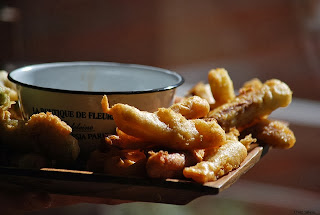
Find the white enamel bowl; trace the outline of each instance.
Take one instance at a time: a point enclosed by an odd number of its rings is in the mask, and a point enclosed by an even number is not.
[[[111,116],[102,112],[101,99],[105,93],[108,97],[110,105],[117,103],[122,103],[134,106],[141,110],[145,110],[151,112],[155,111],[160,107],[169,107],[173,102],[175,91],[177,87],[184,83],[184,79],[178,74],[168,70],[153,67],[138,65],[101,62],[61,62],[26,66],[13,71],[9,75],[9,79],[17,85],[19,96],[19,104],[24,118],[28,119],[32,114],[42,112],[51,112],[58,116],[72,127],[73,130],[72,135],[78,139],[82,151],[92,151],[100,141],[104,138],[105,134],[115,133],[115,124]]]

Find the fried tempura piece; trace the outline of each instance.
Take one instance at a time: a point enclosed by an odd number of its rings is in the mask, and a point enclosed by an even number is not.
[[[158,152],[149,152],[150,156],[148,159],[146,166],[147,173],[149,177],[154,178],[181,178],[183,169],[184,169],[185,165],[185,155],[181,153],[172,153],[170,154],[166,151],[160,151]]]
[[[103,96],[102,103],[103,111],[113,116],[115,122],[119,129],[127,134],[143,140],[151,142],[157,145],[179,150],[190,150],[217,147],[225,143],[225,131],[214,121],[207,122],[200,119],[188,120],[179,113],[176,112],[169,108],[159,108],[157,112],[151,113],[145,111],[141,111],[134,107],[123,104],[117,104],[110,108],[109,107],[107,97]]]
[[[57,117],[49,113],[44,113],[34,114],[27,122],[20,120],[14,120],[10,119],[10,113],[6,111],[6,118],[2,118],[0,122],[0,138],[1,142],[10,151],[17,153],[37,153],[44,156],[48,159],[57,161],[58,164],[65,165],[70,164],[77,158],[79,151],[78,141],[70,135],[71,131],[71,127]]]
[[[242,139],[239,141],[246,147],[247,151],[249,151],[258,145],[253,144],[257,142],[257,139],[252,137],[252,134],[249,134],[247,135]]]
[[[212,105],[216,102],[215,101],[212,94],[211,89],[209,84],[204,84],[203,82],[199,82],[191,89],[189,91],[187,95],[187,96],[191,95],[192,96],[199,96],[199,97],[204,99],[207,100],[210,105]]]
[[[8,77],[8,73],[6,71],[2,70],[0,72],[0,87],[4,88],[9,96],[11,101],[17,101],[18,99],[18,95],[17,93],[15,84],[8,80],[7,75]]]
[[[256,142],[257,141],[254,137],[253,139],[251,134],[246,135],[243,139],[239,140],[240,133],[238,129],[234,128],[231,128],[228,133],[226,133],[227,140],[239,141],[240,142],[246,147],[249,152],[253,146],[251,144]],[[211,151],[213,150],[208,150]]]
[[[289,87],[284,83],[275,79],[271,79],[273,80],[266,81],[260,89],[256,90],[252,90],[238,96],[231,102],[223,105],[213,110],[208,114],[208,118],[212,118],[216,119],[221,126],[228,132],[229,128],[235,127],[241,131],[245,128],[250,126],[255,122],[269,115],[271,112],[280,107],[284,107],[288,106],[291,102],[292,97],[292,93]]]
[[[204,117],[208,114],[210,110],[210,106],[208,102],[204,99],[199,97],[200,96],[192,96],[178,103],[174,104],[171,106],[169,108],[178,113],[179,113],[187,119],[195,119]]]
[[[209,71],[208,76],[208,80],[211,90],[213,96],[215,101],[216,106],[224,104],[230,102],[235,98],[235,94],[234,90],[233,83],[226,70],[222,68],[216,68],[218,69],[213,69]]]
[[[222,145],[219,149],[214,149],[210,156],[207,156],[205,161],[199,162],[195,166],[187,167],[183,170],[183,174],[186,178],[190,178],[199,183],[205,183],[210,181],[214,181],[228,173],[234,169],[238,168],[242,162],[243,162],[247,155],[247,150],[243,144],[238,141],[232,140],[228,140],[226,144]]]
[[[197,150],[190,152],[178,152],[170,153],[167,151],[160,150],[159,152],[150,151],[149,154],[150,156],[146,164],[146,168],[148,176],[152,178],[181,178],[183,175],[183,170],[186,166],[190,166],[202,161],[204,154],[204,150]]]
[[[240,88],[239,93],[242,94],[248,91],[256,90],[260,89],[263,85],[263,84],[258,78],[254,78],[244,83],[242,87]]]
[[[228,133],[226,133],[227,140],[237,140],[238,142],[238,136],[239,138],[240,134],[239,130],[235,128],[231,128]]]
[[[153,146],[153,143],[148,141],[144,141],[143,139],[137,138],[133,136],[127,134],[122,131],[118,128],[116,128],[116,131],[117,135],[110,135],[105,138],[106,141],[111,145],[120,149],[142,149],[149,148]]]
[[[104,162],[104,173],[121,176],[145,176],[146,172],[145,165],[146,167],[146,157],[144,153],[138,150],[121,150],[119,155],[113,156],[108,156]]]
[[[26,124],[25,129],[29,131],[30,135],[37,138],[33,138],[31,139],[37,139],[41,144],[37,146],[51,159],[65,161],[75,160],[79,154],[80,150],[76,139],[70,135],[72,128],[64,122],[58,117],[54,115],[49,112],[45,113],[41,113],[32,115]]]
[[[58,117],[49,112],[45,113],[41,113],[32,115],[25,126],[33,133],[42,133],[44,132],[57,134],[55,135],[59,136],[64,136],[68,135],[72,132],[72,128],[64,122]]]
[[[80,151],[79,147],[78,142],[75,138],[70,135],[72,131],[71,127],[64,122],[56,116],[49,113],[41,113],[32,115],[25,125],[25,130],[30,134],[30,138],[33,143],[36,139],[37,146],[44,155],[50,159],[56,160],[63,163],[68,163],[76,159]]]
[[[296,141],[295,135],[294,134],[286,124],[286,123],[279,121],[275,120],[263,119],[253,126],[245,130],[243,133],[247,134],[250,133],[255,137],[257,138],[259,142],[262,142],[267,144],[275,148],[286,149],[292,148],[294,145]]]
[[[0,109],[2,117],[4,114],[3,112],[9,109],[12,103],[11,104],[10,96],[8,92],[5,87],[0,86]]]
[[[146,172],[145,169],[146,161],[146,157],[143,151],[137,150],[121,150],[115,147],[109,145],[107,149],[103,151],[97,150],[91,153],[87,163],[87,169],[91,171],[96,172],[106,173],[111,175],[124,176],[145,176]]]

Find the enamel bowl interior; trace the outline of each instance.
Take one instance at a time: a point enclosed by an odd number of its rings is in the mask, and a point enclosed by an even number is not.
[[[66,62],[62,63],[51,63],[27,66],[16,70],[9,74],[9,79],[14,82],[21,85],[49,90],[62,91],[76,93],[82,93],[97,94],[101,93],[108,94],[122,93],[123,94],[162,91],[178,87],[183,83],[183,79],[179,74],[163,69],[153,67],[137,65],[101,62]]]

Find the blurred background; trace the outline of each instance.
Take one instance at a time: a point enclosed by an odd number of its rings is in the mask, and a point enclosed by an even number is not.
[[[62,61],[108,61],[149,65],[173,70],[183,75],[187,81],[177,92],[182,95],[200,80],[206,82],[209,69],[220,67],[227,69],[236,89],[249,79],[256,77],[264,81],[271,78],[277,78],[287,83],[293,91],[294,98],[290,107],[275,112],[272,117],[288,121],[297,138],[296,146],[289,150],[271,150],[264,158],[229,189],[218,195],[199,198],[185,206],[180,206],[145,203],[136,203],[114,206],[84,204],[61,208],[40,211],[32,214],[134,214],[146,212],[156,214],[168,213],[177,214],[296,214],[307,213],[320,214],[320,162],[319,158],[320,146],[319,142],[320,114],[320,0],[263,0],[223,1],[213,0],[191,1],[172,0],[154,1],[141,0],[135,1],[85,0],[50,0],[46,1],[36,0],[1,0],[0,5],[0,68],[9,71],[24,65],[38,63]]]

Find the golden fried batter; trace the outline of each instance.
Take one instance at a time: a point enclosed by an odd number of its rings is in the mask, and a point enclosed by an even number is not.
[[[151,113],[145,111],[141,111],[131,106],[123,104],[116,104],[111,108],[109,108],[107,97],[105,95],[102,100],[102,107],[105,112],[113,116],[115,122],[119,129],[127,134],[143,140],[155,143],[159,145],[178,150],[189,150],[206,148],[217,147],[225,143],[226,138],[224,130],[214,121],[207,122],[200,119],[188,120],[179,113],[177,113],[169,108],[159,108],[157,112]]]
[[[115,175],[128,177],[129,176],[145,176],[146,172],[145,165],[146,167],[146,157],[144,153],[138,150],[130,151],[122,150],[119,155],[105,157],[107,158],[104,161],[104,173]]]
[[[248,91],[256,90],[260,89],[263,85],[263,84],[258,78],[254,78],[244,83],[242,87],[240,88],[239,93],[242,94]]]
[[[171,106],[169,108],[176,112],[181,114],[182,115],[187,119],[195,119],[204,117],[208,114],[210,110],[210,106],[207,100],[204,99],[199,97],[200,96],[192,96],[178,103],[174,104]]]
[[[131,176],[144,176],[146,173],[145,169],[146,161],[146,157],[143,151],[137,150],[121,150],[109,144],[108,149],[103,151],[97,150],[91,153],[89,159],[87,163],[87,167],[90,171],[106,173],[111,175],[124,176],[126,177]]]
[[[212,105],[216,102],[215,101],[212,94],[211,89],[209,84],[204,84],[203,82],[199,82],[190,90],[189,91],[187,96],[191,95],[192,96],[199,96],[201,98],[205,99],[211,105]]]
[[[246,148],[249,151],[255,147],[258,146],[253,144],[257,142],[257,139],[252,137],[252,134],[249,134],[247,135],[242,139],[240,141]]]
[[[185,155],[181,153],[169,153],[166,151],[160,151],[158,152],[150,152],[149,151],[150,155],[146,164],[146,168],[148,176],[152,178],[179,178],[182,176],[182,172],[185,166]]]
[[[16,89],[16,87],[14,83],[8,80],[7,75],[8,77],[8,73],[5,71],[1,70],[0,73],[0,87],[4,89],[9,97],[11,101],[17,101],[18,99],[18,95]]]
[[[294,134],[286,124],[286,123],[279,121],[275,120],[263,119],[262,120],[258,122],[258,123],[244,131],[244,133],[252,133],[253,136],[257,138],[259,142],[262,142],[267,144],[275,148],[288,149],[294,146],[296,139]]]
[[[25,128],[31,136],[31,140],[37,140],[38,146],[41,150],[48,158],[59,161],[68,163],[76,159],[80,151],[79,145],[77,140],[69,134],[72,132],[72,128],[60,119],[60,118],[48,112],[46,113],[41,113],[32,115],[26,124]]]
[[[253,139],[251,134],[246,135],[243,139],[239,140],[240,132],[235,128],[231,128],[228,133],[226,133],[227,140],[232,140],[241,142],[247,149],[249,151],[253,146],[251,144],[256,142],[257,141],[254,137]]]
[[[45,113],[41,113],[32,115],[28,121],[26,125],[27,129],[28,129],[33,133],[55,133],[56,135],[60,135],[64,136],[68,135],[72,132],[72,128],[64,122],[58,117],[49,112]]]
[[[217,120],[220,125],[228,132],[229,128],[235,127],[240,130],[251,125],[255,122],[269,115],[271,112],[280,107],[284,107],[288,106],[291,102],[292,97],[292,93],[289,87],[284,83],[276,79],[272,79],[264,83],[260,89],[256,90],[252,90],[240,95],[235,99],[231,102],[223,105],[211,111],[208,115],[209,118],[213,118]]]
[[[183,170],[183,174],[186,178],[190,178],[199,183],[203,183],[216,180],[222,176],[225,175],[234,169],[238,168],[242,162],[243,162],[247,155],[247,150],[244,145],[237,141],[232,140],[228,140],[226,144],[222,145],[219,149],[215,150],[214,151],[211,156],[207,156],[205,160],[196,164],[195,166],[187,167]]]
[[[217,68],[219,69],[212,69],[208,74],[208,80],[211,90],[213,96],[216,103],[216,105],[221,105],[232,101],[235,97],[233,83],[226,70],[222,68]]]
[[[148,176],[152,178],[181,178],[183,175],[183,169],[187,166],[195,165],[197,163],[203,160],[204,150],[196,150],[189,152],[188,151],[184,152],[176,152],[170,153],[167,151],[160,150],[159,152],[155,152],[151,151],[149,153],[150,156],[146,164],[146,168]]]
[[[149,148],[153,146],[153,143],[148,141],[144,141],[143,139],[137,138],[133,136],[131,136],[125,133],[118,128],[116,128],[116,131],[117,135],[110,135],[106,137],[106,140],[110,139],[109,144],[119,148],[122,149],[140,149]]]
[[[8,111],[1,110],[3,116],[6,115],[6,117],[1,119],[0,124],[0,142],[5,145],[6,148],[15,153],[20,153],[24,154],[35,153],[45,156],[46,159],[55,160],[60,164],[68,164],[72,162],[77,158],[79,151],[78,141],[70,135],[72,128],[55,116],[50,113],[44,114],[46,113],[35,114],[26,122],[19,120],[12,120]]]

